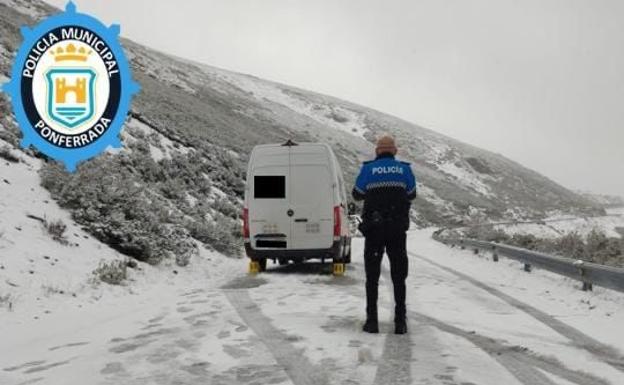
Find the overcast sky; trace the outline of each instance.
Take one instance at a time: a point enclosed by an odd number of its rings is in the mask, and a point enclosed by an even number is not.
[[[227,69],[246,73],[339,97],[384,111],[458,139],[505,155],[571,188],[624,195],[624,0],[294,0],[188,0],[166,1],[140,0],[74,0],[80,10],[94,14],[106,22],[120,22],[124,36],[166,52]],[[54,5],[62,7],[66,0],[48,0]]]

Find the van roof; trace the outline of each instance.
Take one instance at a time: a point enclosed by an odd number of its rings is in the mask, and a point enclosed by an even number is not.
[[[297,143],[296,146],[305,147],[312,147],[316,146],[329,147],[329,145],[325,143],[317,142],[304,142],[300,143]],[[254,149],[272,148],[279,147],[285,147],[283,143],[273,143],[269,144],[263,144],[254,146]]]
[[[250,165],[264,158],[272,158],[276,156],[283,156],[289,153],[291,148],[294,153],[304,155],[304,153],[309,154],[316,154],[328,159],[335,159],[335,156],[330,146],[326,143],[310,142],[304,142],[292,147],[281,145],[283,144],[269,144],[257,145],[253,149],[250,160]]]

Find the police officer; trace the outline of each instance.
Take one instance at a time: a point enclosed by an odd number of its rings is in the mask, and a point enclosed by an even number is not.
[[[390,261],[395,301],[395,334],[403,334],[407,332],[405,299],[406,295],[405,280],[408,273],[408,262],[406,250],[406,231],[409,227],[409,213],[411,202],[416,196],[416,180],[409,163],[395,160],[397,149],[393,136],[385,135],[377,140],[375,160],[364,162],[356,181],[352,194],[355,200],[364,200],[360,230],[365,237],[364,257],[365,261],[367,305],[366,309],[367,319],[362,329],[369,333],[378,333],[377,301],[378,295],[378,283],[384,249],[387,253]]]

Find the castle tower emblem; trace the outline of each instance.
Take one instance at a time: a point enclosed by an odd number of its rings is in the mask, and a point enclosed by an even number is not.
[[[48,96],[47,111],[50,118],[68,129],[73,129],[92,119],[95,111],[95,93],[96,73],[94,69],[85,65],[91,52],[90,50],[82,46],[78,48],[74,43],[70,43],[65,46],[61,45],[57,48],[50,51],[54,58],[55,63],[46,73]]]

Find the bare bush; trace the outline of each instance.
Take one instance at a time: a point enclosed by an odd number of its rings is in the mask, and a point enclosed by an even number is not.
[[[119,285],[127,279],[127,262],[120,260],[116,261],[106,262],[101,262],[99,266],[92,273],[102,282],[113,285]]]
[[[64,245],[68,245],[69,243],[65,236],[65,232],[67,227],[61,219],[54,221],[50,221],[44,220],[43,224],[45,228],[48,233],[52,238],[54,240]]]
[[[234,219],[238,219],[240,212],[237,207],[228,201],[227,199],[220,198],[216,199],[213,205],[213,208],[221,213],[227,217]]]
[[[226,225],[213,223],[201,223],[195,222],[188,225],[192,237],[211,246],[216,250],[227,255],[236,256],[240,251],[239,241],[237,241],[239,234],[237,234],[238,227],[234,228]]]
[[[468,229],[466,233],[466,237],[476,239],[484,240],[490,242],[504,243],[509,241],[510,236],[500,229],[496,229],[492,226],[476,226]]]
[[[15,163],[19,163],[20,161],[19,157],[18,157],[12,153],[10,148],[7,146],[3,146],[0,150],[0,158],[2,158],[10,162]]]
[[[624,257],[620,239],[607,237],[607,236],[603,231],[594,229],[586,236],[586,255],[588,260],[594,262],[602,264],[613,264],[618,262],[618,257]]]
[[[6,307],[9,311],[13,310],[13,304],[14,300],[12,295],[10,294],[6,294],[4,295],[0,295],[0,307]]]
[[[537,237],[531,234],[514,234],[511,238],[511,243],[516,246],[530,250],[537,250],[539,241]]]
[[[585,244],[582,236],[577,232],[571,232],[557,239],[559,252],[572,258],[577,259],[585,259]]]

